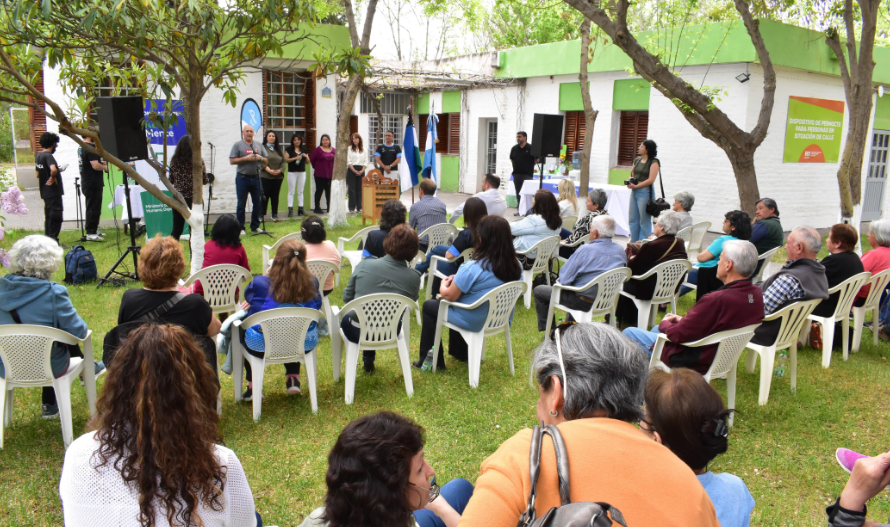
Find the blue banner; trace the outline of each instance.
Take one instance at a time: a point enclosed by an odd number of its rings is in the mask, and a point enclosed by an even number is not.
[[[160,114],[164,112],[166,101],[159,99],[151,100],[145,99],[144,116],[146,127],[146,134],[152,145],[163,145],[165,131],[154,126],[149,120],[149,114],[153,111]],[[178,117],[176,124],[166,130],[167,140],[168,146],[175,147],[180,139],[187,134],[185,121],[183,115],[183,109],[182,102],[177,99],[172,102],[173,113]]]
[[[262,112],[256,101],[251,98],[247,98],[243,103],[241,113],[241,123],[239,129],[240,130],[249,125],[258,133],[263,124]]]

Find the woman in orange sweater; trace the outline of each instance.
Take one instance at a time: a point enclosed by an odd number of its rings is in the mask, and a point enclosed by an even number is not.
[[[629,526],[719,527],[713,505],[692,470],[668,449],[650,439],[634,425],[642,416],[643,394],[647,379],[648,357],[616,329],[602,323],[561,324],[554,332],[558,340],[549,340],[536,351],[533,366],[539,385],[537,419],[547,425],[556,425],[565,442],[568,458],[571,502],[605,502],[620,510]],[[515,527],[526,508],[530,491],[529,462],[531,430],[525,429],[510,438],[491,456],[483,462],[474,493],[461,517],[460,526]],[[560,504],[554,448],[551,441],[543,440],[535,506],[538,518]]]

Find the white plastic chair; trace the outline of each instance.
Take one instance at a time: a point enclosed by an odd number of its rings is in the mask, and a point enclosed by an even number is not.
[[[648,330],[654,322],[657,311],[657,307],[653,311],[652,306],[667,302],[671,303],[671,312],[676,313],[678,286],[693,265],[687,260],[670,260],[657,265],[642,275],[633,276],[629,279],[638,280],[644,280],[656,274],[656,283],[652,298],[648,300],[640,299],[623,290],[619,294],[633,301],[638,311],[638,320],[637,327]]]
[[[505,335],[510,372],[514,375],[514,366],[510,333],[510,317],[513,312],[517,301],[528,286],[523,282],[510,282],[494,288],[472,304],[464,304],[455,302],[441,301],[439,308],[435,337],[433,345],[433,369],[435,373],[443,326],[453,331],[458,331],[467,343],[468,355],[469,385],[474,388],[478,387],[481,366],[481,362],[485,354],[485,338],[501,333]],[[488,302],[489,310],[481,331],[473,332],[460,328],[447,321],[449,307],[468,309],[474,309]]]
[[[754,324],[742,328],[718,332],[693,342],[681,343],[685,347],[701,347],[709,345],[718,344],[717,350],[710,368],[703,376],[706,382],[720,378],[727,379],[727,406],[730,410],[735,408],[735,402],[738,360],[753,336],[755,329],[761,324]],[[649,370],[659,369],[668,373],[672,370],[660,360],[664,345],[669,340],[665,334],[660,333],[656,341],[650,361]],[[733,414],[729,414],[728,427],[733,425]]]
[[[559,253],[559,248],[565,247],[570,248],[574,248],[576,249],[582,245],[589,242],[589,235],[576,240],[571,243],[566,243],[562,239],[556,249],[555,255],[558,261],[562,264],[566,263],[569,259],[562,257]]]
[[[304,364],[309,387],[311,407],[315,414],[318,410],[316,390],[317,374],[317,347],[307,352],[302,348],[306,335],[312,322],[317,322],[321,313],[313,309],[293,307],[266,310],[255,314],[243,320],[235,321],[232,341],[233,363],[233,378],[235,401],[242,401],[242,378],[243,360],[247,360],[252,368],[253,402],[253,417],[256,422],[260,419],[263,394],[264,370],[267,365],[298,362]],[[262,327],[265,345],[264,357],[256,357],[243,349],[239,331],[243,328],[247,329],[258,324]]]
[[[336,326],[331,328],[334,376],[335,381],[339,381],[342,350],[344,342],[346,349],[346,375],[345,398],[346,404],[353,404],[357,365],[361,350],[379,350],[397,348],[407,394],[410,398],[413,394],[413,385],[409,354],[410,332],[410,311],[419,311],[418,303],[408,298],[397,294],[381,293],[357,298],[340,308],[332,306]],[[344,315],[353,312],[360,325],[360,338],[358,343],[352,343],[347,339],[340,325],[340,312]],[[398,331],[400,319],[402,323],[402,331]]]
[[[797,345],[802,326],[807,322],[807,318],[821,301],[821,298],[808,301],[795,302],[764,318],[763,323],[775,320],[780,320],[779,331],[775,342],[771,345],[767,346],[750,343],[746,346],[749,350],[747,361],[747,371],[753,374],[758,354],[761,360],[760,385],[758,404],[762,406],[767,403],[774,371],[775,357],[777,350],[788,349],[790,366],[791,388],[793,393],[796,389],[797,361]]]
[[[706,221],[697,223],[678,232],[676,237],[683,239],[686,244],[686,249],[687,253],[691,258],[701,252],[703,240],[704,237],[711,225],[711,222]]]
[[[566,216],[562,218],[562,224],[563,228],[568,229],[566,230],[572,231],[576,222],[577,222],[578,216]]]
[[[340,271],[340,266],[325,260],[313,259],[306,262],[310,272],[318,280],[319,286],[319,292],[322,296],[322,311],[328,323],[329,327],[333,328],[334,320],[329,299],[329,297],[323,294],[324,284],[331,273],[336,274]]]
[[[890,281],[890,268],[872,276],[867,285],[870,284],[870,289],[863,306],[852,308],[854,319],[854,335],[852,348],[853,352],[858,352],[860,348],[864,321],[868,311],[872,311],[872,329],[874,346],[878,345],[879,315],[881,295]]]
[[[575,287],[558,284],[554,285],[548,311],[546,328],[544,334],[545,341],[549,336],[555,309],[560,309],[571,315],[577,323],[591,322],[593,317],[610,314],[610,325],[617,327],[617,320],[615,314],[619,295],[623,285],[631,276],[631,270],[626,267],[620,267],[605,272],[583,285]],[[597,296],[590,305],[590,310],[582,311],[568,308],[560,303],[561,293],[567,291],[578,293],[589,290],[595,285],[597,286]]]
[[[5,368],[5,379],[0,379],[0,449],[3,448],[4,428],[12,425],[15,388],[52,387],[56,394],[65,449],[73,442],[73,430],[71,400],[71,387],[74,379],[83,374],[90,418],[96,415],[96,386],[91,331],[81,340],[62,330],[45,326],[25,324],[0,325],[0,356]],[[53,342],[81,346],[84,358],[71,357],[67,372],[57,379],[53,376],[50,359]]]
[[[856,296],[860,289],[872,276],[867,271],[853,276],[828,290],[829,295],[839,293],[838,301],[834,313],[828,317],[822,317],[811,314],[808,319],[820,324],[822,328],[822,368],[829,368],[833,349],[835,322],[841,322],[843,343],[842,347],[844,361],[849,359],[849,313]],[[801,332],[801,340],[805,342],[810,331],[810,324],[804,323]]]
[[[362,229],[348,239],[343,237],[338,237],[338,250],[342,257],[347,258],[354,272],[355,266],[362,261],[362,250],[345,250],[345,243],[351,243],[361,240],[363,248],[366,244],[368,235],[371,231],[379,230],[379,225],[373,225]]]
[[[249,270],[240,266],[232,264],[220,264],[207,267],[190,276],[185,280],[180,282],[180,286],[189,286],[200,280],[202,286],[205,300],[210,304],[214,314],[221,313],[233,313],[238,310],[240,302],[238,297],[243,295],[242,283],[251,281],[252,276]]]
[[[428,240],[427,250],[424,252],[419,251],[417,257],[409,264],[413,267],[422,262],[425,261],[431,250],[438,245],[446,245],[452,239],[458,235],[460,229],[447,222],[434,225],[426,229],[417,236],[421,239],[426,236]],[[427,277],[425,273],[421,278],[420,288],[424,288],[424,281]]]
[[[549,272],[549,263],[555,252],[561,240],[559,236],[550,236],[538,242],[526,251],[515,253],[520,256],[526,256],[531,254],[535,254],[535,259],[531,270],[522,270],[521,280],[526,284],[524,296],[524,302],[527,309],[531,308],[531,298],[532,284],[534,276],[539,273],[544,272],[547,285],[551,285]]]
[[[263,245],[262,250],[262,272],[264,274],[272,264],[274,260],[274,255],[281,244],[288,240],[296,240],[302,242],[303,240],[300,232],[296,232],[284,236],[274,242],[273,246]]]
[[[432,290],[434,278],[444,279],[448,276],[438,270],[438,262],[450,263],[451,261],[444,257],[440,256],[433,256],[427,273],[426,292],[425,299],[428,300],[432,298],[433,292]],[[452,261],[456,261],[462,258],[464,263],[468,262],[474,253],[474,248],[468,248],[461,253]]]
[[[764,273],[767,267],[769,266],[772,259],[777,252],[779,248],[777,247],[765,252],[758,257],[760,267],[756,274],[751,279],[752,283],[756,284],[762,282]]]

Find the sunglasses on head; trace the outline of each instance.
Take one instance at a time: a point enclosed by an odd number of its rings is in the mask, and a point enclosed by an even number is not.
[[[558,325],[551,330],[550,338],[556,342],[557,352],[563,377],[563,389],[564,407],[567,403],[568,399],[568,394],[567,377],[561,346],[560,331],[565,332],[568,328],[577,324],[575,321],[567,321],[569,322],[564,322]]]

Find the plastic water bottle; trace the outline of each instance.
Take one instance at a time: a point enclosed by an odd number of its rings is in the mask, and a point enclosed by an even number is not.
[[[433,349],[430,349],[425,358],[423,364],[421,368],[422,371],[432,371],[433,362],[433,356],[434,352]]]
[[[775,367],[774,371],[776,377],[783,377],[786,371],[788,358],[786,352],[782,351],[776,358],[775,363]]]

